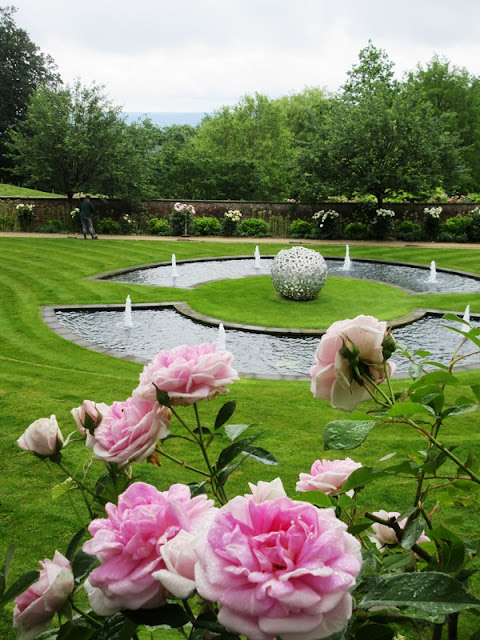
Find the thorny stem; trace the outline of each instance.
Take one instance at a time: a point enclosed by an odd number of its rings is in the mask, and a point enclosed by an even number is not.
[[[209,474],[188,464],[181,460],[164,451],[157,446],[156,448],[156,452],[186,469],[202,475],[209,478]]]
[[[74,600],[70,600],[70,603],[73,609],[89,622],[89,623],[98,628],[103,628],[103,625],[88,614],[77,607],[73,601]]]
[[[61,460],[54,462],[66,473],[68,477],[72,478],[72,479],[80,488],[96,498],[96,493],[93,491],[74,475],[66,466]]]
[[[219,486],[216,480],[216,475],[211,465],[205,445],[203,437],[203,430],[201,424],[197,403],[193,403],[198,429],[198,436],[197,440],[208,468],[212,484],[212,489],[222,505],[228,501],[223,487]]]

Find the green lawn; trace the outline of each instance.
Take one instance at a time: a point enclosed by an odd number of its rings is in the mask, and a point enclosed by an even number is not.
[[[282,325],[314,326],[323,302],[294,305],[278,301],[264,277],[208,285],[187,291],[84,279],[88,276],[126,266],[169,260],[174,251],[178,259],[208,256],[252,255],[252,244],[203,242],[195,243],[106,240],[91,243],[67,238],[0,238],[0,447],[3,465],[0,498],[0,553],[14,540],[18,546],[13,567],[13,575],[35,568],[38,560],[51,556],[56,548],[64,553],[66,544],[79,525],[66,496],[51,501],[51,488],[64,479],[54,468],[17,449],[16,440],[34,419],[55,414],[65,436],[76,429],[69,411],[86,399],[109,403],[127,398],[137,383],[140,365],[88,351],[59,337],[41,322],[41,305],[124,302],[128,293],[136,303],[185,299],[198,310],[223,318],[242,318],[247,321],[274,320],[280,304]],[[281,462],[280,468],[248,463],[232,482],[232,490],[248,491],[247,481],[273,478],[280,473],[288,491],[293,491],[299,472],[308,470],[313,460],[324,455],[334,459],[336,453],[322,451],[322,429],[329,420],[342,416],[325,402],[312,399],[307,382],[243,380],[232,386],[230,397],[239,403],[234,422],[254,422],[263,434],[258,444],[271,450]],[[373,313],[385,318],[402,314],[423,299],[385,286],[346,281],[343,299],[334,288],[324,290],[333,308],[328,310],[328,322],[361,313]],[[353,258],[369,257],[428,264],[433,258],[441,266],[480,273],[480,250],[428,249],[355,246]],[[423,442],[410,431],[397,427],[379,428],[363,446],[350,454],[357,460],[370,465],[388,453],[422,449]],[[362,501],[374,509],[403,510],[410,496],[408,479],[395,484],[370,485],[362,494]],[[471,447],[480,455],[480,434],[478,414],[448,418],[448,444]],[[449,506],[443,522],[478,540],[478,510],[475,500],[470,507]],[[135,474],[165,489],[172,481],[192,481],[187,473],[167,462],[159,469],[145,464],[135,465]],[[430,307],[462,309],[470,302],[472,311],[480,312],[480,295],[447,294],[428,297]],[[87,455],[78,442],[67,447],[64,457],[72,467],[81,468]],[[10,609],[0,621],[0,637],[11,640]],[[207,423],[221,405],[218,400],[200,407]],[[344,256],[344,246],[321,247],[322,254]],[[478,372],[458,374],[467,385],[478,381]],[[273,254],[285,245],[263,245],[262,254]],[[173,440],[172,447],[180,456],[188,454]],[[90,474],[100,473],[101,465],[95,462]],[[86,518],[81,504],[76,503],[81,518]]]
[[[62,194],[57,194],[45,192],[34,189],[26,188],[8,184],[0,183],[0,196],[12,196],[21,198],[24,197],[62,197]]]

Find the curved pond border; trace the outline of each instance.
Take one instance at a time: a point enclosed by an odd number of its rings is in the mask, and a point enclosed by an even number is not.
[[[161,261],[117,269],[86,277],[87,280],[105,280],[113,276],[117,276],[126,273],[160,267],[167,267],[171,265],[171,261]],[[356,262],[379,264],[384,264],[397,266],[418,268],[426,271],[430,271],[430,265],[389,260],[364,258],[356,258],[351,261]],[[227,256],[195,258],[176,260],[177,266],[189,263],[226,261],[253,259],[252,255],[243,255],[241,256]],[[436,266],[436,271],[470,278],[480,281],[480,274],[476,274],[469,272]],[[368,280],[371,282],[375,282],[399,289],[410,295],[422,295],[426,292],[421,292],[413,291],[405,287],[398,285],[376,280]],[[185,290],[191,289],[224,279],[226,278],[218,278],[199,283],[190,287],[184,287]],[[343,262],[345,258],[333,256],[323,256],[329,260]],[[262,258],[271,259],[275,258],[276,254],[266,254],[261,256]],[[140,286],[157,286],[150,284],[136,283]],[[353,275],[349,275],[350,279],[358,279]],[[257,275],[251,275],[246,277],[257,277]],[[267,275],[264,273],[258,275]]]
[[[145,358],[113,350],[85,340],[72,332],[60,323],[57,317],[57,312],[66,312],[71,311],[82,312],[113,311],[122,312],[125,308],[124,304],[101,304],[97,305],[66,305],[46,306],[42,307],[42,317],[44,321],[52,330],[65,339],[77,345],[95,352],[121,359],[143,364],[150,362],[150,358]],[[159,310],[167,308],[173,308],[180,314],[189,317],[193,322],[197,322],[218,327],[219,323],[224,321],[195,313],[185,302],[166,302],[162,303],[142,303],[132,304],[132,310]],[[225,328],[249,331],[253,333],[265,333],[273,335],[320,336],[324,334],[327,329],[305,329],[264,327],[231,323],[223,323]],[[435,309],[416,309],[410,314],[386,323],[392,328],[410,324],[428,315],[442,317],[447,311]],[[309,376],[280,374],[264,374],[242,373],[242,377],[257,379],[288,380],[309,380]],[[457,368],[457,370],[467,370],[478,369],[478,365],[464,365]],[[480,320],[480,314],[471,314],[471,318]],[[448,311],[457,315],[462,316],[463,311]]]
[[[180,301],[158,303],[132,303],[132,310],[160,310],[164,308],[173,308],[180,314],[195,322],[217,327],[221,322],[226,330],[240,330],[249,332],[288,336],[322,336],[327,329],[271,327],[230,322],[202,314],[192,309],[186,302]],[[101,311],[124,311],[125,304],[93,304],[91,305],[59,305],[42,307],[42,318],[51,329],[66,340],[95,352],[142,364],[148,363],[149,359],[113,350],[88,341],[73,333],[58,321],[56,314],[62,311],[94,312]],[[408,325],[428,315],[441,316],[448,312],[443,310],[417,308],[408,314],[387,322],[388,326],[393,328]],[[162,261],[113,270],[87,277],[88,280],[103,280],[115,275],[139,270],[171,265],[170,261]],[[177,265],[187,263],[253,259],[251,255],[245,256],[229,256],[183,259],[177,261]],[[284,380],[308,380],[308,376],[277,374],[262,375],[250,374],[241,374],[249,378]],[[428,271],[430,267],[423,264],[371,259],[357,259],[358,262],[385,264],[420,268]],[[437,267],[437,272],[445,272],[480,280],[480,275],[453,269]],[[393,286],[413,295],[420,295],[399,285],[386,284]],[[458,370],[477,369],[477,365],[465,365]],[[344,258],[327,256],[329,259],[343,262]],[[447,311],[461,317],[464,311]],[[207,281],[187,288],[192,289],[209,283]],[[480,319],[480,314],[471,314],[472,319]],[[263,255],[264,258],[274,258],[276,255]]]

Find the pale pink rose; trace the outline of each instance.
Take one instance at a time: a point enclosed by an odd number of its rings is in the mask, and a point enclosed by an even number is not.
[[[383,552],[386,548],[385,545],[391,545],[398,544],[399,542],[394,530],[390,527],[375,522],[371,527],[375,533],[368,536],[369,540],[376,545],[377,549]],[[381,510],[373,513],[374,515],[385,520],[388,520],[392,518],[397,518],[401,514],[398,512],[386,512],[385,510]],[[427,542],[431,540],[425,534],[423,530],[416,543]],[[398,522],[398,526],[402,529],[404,528],[407,522],[407,518],[405,518]]]
[[[189,487],[179,484],[172,485],[168,491],[161,492],[149,484],[138,482],[132,484],[118,499],[118,506],[108,502],[106,508],[107,518],[94,520],[88,527],[93,538],[84,544],[83,549],[86,553],[97,556],[102,565],[90,573],[85,585],[92,609],[100,615],[110,615],[122,609],[155,608],[165,603],[166,589],[152,574],[167,567],[161,551],[163,545],[174,538],[183,530],[195,535],[210,521],[213,501],[208,500],[204,494],[191,499]]]
[[[39,579],[20,595],[15,598],[15,606],[13,614],[13,626],[17,631],[17,640],[31,640],[48,627],[56,612],[61,609],[73,590],[74,584],[74,578],[69,561],[60,553],[56,551],[53,560],[47,559],[40,563],[41,569]]]
[[[171,416],[171,411],[167,408],[155,403],[145,401],[138,397],[132,397],[123,402],[114,402],[111,406],[103,405],[102,410],[102,420],[95,430],[93,435],[87,432],[86,437],[86,446],[93,450],[95,457],[109,463],[115,463],[122,467],[133,461],[141,461],[147,458],[154,450],[157,442],[168,435]]]
[[[86,429],[85,425],[86,417],[89,416],[96,425],[104,411],[109,407],[103,403],[96,403],[89,400],[85,400],[80,407],[75,408],[70,411],[76,423],[78,429],[83,436],[86,436],[88,430]]]
[[[188,405],[214,396],[220,393],[228,393],[226,386],[239,379],[237,372],[231,365],[234,356],[229,352],[224,350],[218,350],[215,342],[191,346],[182,345],[170,351],[162,351],[155,356],[150,364],[146,366],[140,376],[140,384],[132,393],[147,400],[154,401],[156,397],[156,389],[154,385],[159,389],[168,393],[173,405]]]
[[[23,449],[35,453],[40,456],[45,457],[51,456],[60,450],[64,444],[64,439],[57,422],[55,415],[51,415],[50,418],[41,418],[32,423],[25,431],[21,437],[17,441],[18,446]]]
[[[300,473],[296,488],[297,492],[315,491],[319,491],[328,495],[338,492],[345,483],[349,476],[357,469],[362,467],[362,463],[357,463],[348,457],[343,460],[335,460],[331,461],[324,459],[315,461],[312,466],[310,473]]]
[[[169,593],[179,598],[186,599],[192,594],[195,589],[195,573],[194,571],[195,563],[199,560],[195,551],[195,547],[199,542],[201,536],[206,534],[206,531],[195,536],[188,532],[182,530],[175,537],[164,544],[161,548],[161,555],[165,563],[165,568],[157,571],[153,573],[153,577],[160,582]]]
[[[254,502],[259,503],[277,498],[286,496],[286,493],[284,489],[283,484],[280,478],[277,478],[270,482],[259,481],[256,486],[252,483],[248,483]]]
[[[200,596],[219,605],[218,621],[230,630],[244,635],[251,640],[271,640],[279,635],[284,640],[319,640],[343,629],[352,612],[352,598],[348,591],[354,584],[361,567],[360,543],[346,531],[346,525],[336,518],[333,509],[318,509],[306,503],[293,501],[285,496],[256,503],[255,496],[236,497],[219,510],[204,541],[197,547],[198,561],[195,566],[195,582]]]
[[[359,350],[358,358],[362,364],[367,366],[370,376],[379,384],[385,379],[383,350],[382,345],[387,332],[387,324],[371,316],[360,315],[355,318],[336,322],[331,325],[322,337],[315,355],[316,363],[309,371],[312,379],[311,388],[314,397],[329,400],[333,407],[349,411],[353,411],[359,403],[369,400],[370,396],[366,389],[354,379],[354,372],[350,361],[341,355],[341,350],[345,340],[348,347],[353,343]],[[388,360],[387,365],[390,376],[395,371],[395,365]]]

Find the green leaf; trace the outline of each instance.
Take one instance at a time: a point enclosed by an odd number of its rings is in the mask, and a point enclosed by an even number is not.
[[[392,570],[396,570],[404,567],[412,563],[412,553],[403,554],[405,553],[395,553],[385,557],[383,561],[383,565],[384,569]]]
[[[303,492],[296,494],[293,499],[299,501],[307,502],[316,506],[327,508],[331,507],[333,503],[331,498],[327,495],[319,491],[312,490],[312,491]]]
[[[4,593],[8,579],[8,575],[16,546],[15,544],[11,544],[7,549],[5,553],[5,558],[4,563],[0,570],[0,595],[1,597]]]
[[[214,426],[214,430],[217,430],[223,426],[229,419],[233,414],[235,410],[236,406],[236,401],[228,401],[221,407],[216,417]]]
[[[201,427],[201,432],[202,436],[210,436],[211,434],[211,432],[209,428],[205,427]],[[194,429],[193,432],[195,435],[199,435],[200,433],[200,427],[198,427]]]
[[[0,599],[0,608],[27,589],[27,588],[37,580],[40,574],[39,571],[31,571],[23,575],[10,586],[4,593]]]
[[[230,424],[225,426],[225,432],[228,438],[233,441],[246,430],[252,425],[250,424]]]
[[[480,384],[475,384],[477,385],[470,385],[470,387],[476,398],[479,403],[480,403]]]
[[[366,439],[376,423],[375,421],[355,420],[336,420],[327,424],[323,432],[324,446],[325,450],[332,449],[343,450],[354,449],[360,446]]]
[[[71,477],[63,481],[63,482],[52,487],[51,494],[52,500],[55,500],[64,495],[69,491],[76,486]]]
[[[374,468],[366,467],[362,467],[355,470],[348,478],[346,482],[342,487],[342,490],[346,491],[363,486],[377,479],[385,476],[386,472],[385,468],[379,467]]]
[[[95,566],[98,562],[97,557],[87,554],[81,550],[80,550],[75,553],[72,562],[72,569],[75,580],[76,583],[80,583],[85,577]]]
[[[429,385],[435,384],[455,386],[459,386],[460,382],[457,378],[450,373],[445,371],[434,371],[426,374],[412,384],[410,388],[411,391],[415,389]]]
[[[82,528],[75,534],[69,544],[66,552],[65,557],[71,562],[76,551],[80,543],[86,534],[86,529]]]
[[[456,535],[441,525],[440,525],[429,531],[429,535],[434,541],[437,548],[438,562],[430,565],[433,569],[437,569],[447,573],[454,573],[460,570],[464,564],[466,553],[465,546],[462,540]]]
[[[452,416],[466,414],[475,412],[479,408],[479,404],[465,404],[461,405],[457,405],[450,408],[444,411],[443,414],[444,417],[448,416]]]
[[[447,574],[435,572],[427,572],[423,573],[404,573],[383,578],[369,591],[360,603],[361,607],[368,609],[374,606],[403,607],[408,607],[419,610],[424,613],[443,616],[466,609],[480,606],[480,601],[468,593],[462,584]]]
[[[418,356],[423,358],[431,355],[431,352],[425,350],[419,349],[413,353],[414,356]]]
[[[261,447],[251,446],[247,446],[244,450],[248,457],[261,463],[267,465],[272,465],[274,466],[279,464],[274,455],[265,449]]]
[[[177,628],[182,627],[189,622],[189,618],[182,606],[178,604],[167,603],[161,607],[150,609],[124,610],[124,614],[137,624],[144,624],[150,626],[166,625],[172,628]]]
[[[75,619],[75,621],[70,621],[61,626],[58,630],[58,635],[54,636],[57,640],[89,640],[95,636],[95,629],[90,625],[80,619]]]
[[[401,541],[401,547],[408,550],[412,548],[412,547],[418,540],[425,528],[425,522],[422,518],[418,518],[409,522],[403,533]]]
[[[156,389],[156,398],[158,403],[166,407],[167,407],[171,408],[172,404],[171,405],[171,400],[167,392],[159,389],[156,385],[154,385]]]
[[[430,416],[434,413],[431,407],[427,405],[415,403],[416,402],[403,402],[394,404],[387,412],[388,415],[394,417],[405,417],[407,418],[415,414],[422,413],[428,413]]]
[[[367,529],[371,527],[372,523],[371,521],[367,521],[363,522],[360,522],[349,526],[347,530],[347,532],[355,536],[359,535],[361,533]]]
[[[214,467],[219,471],[228,465],[235,457],[243,452],[248,445],[249,445],[259,437],[259,434],[257,434],[243,439],[233,443],[222,450]]]

